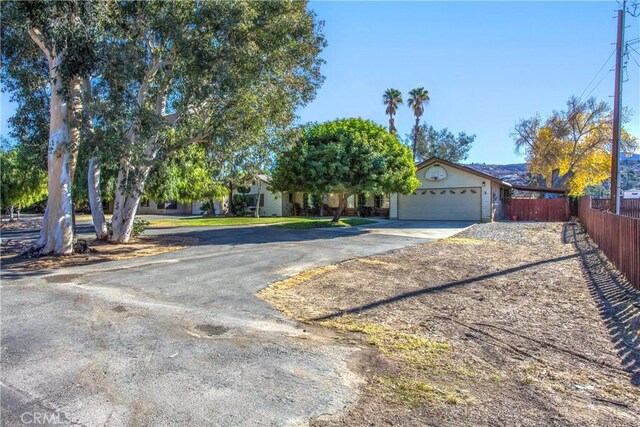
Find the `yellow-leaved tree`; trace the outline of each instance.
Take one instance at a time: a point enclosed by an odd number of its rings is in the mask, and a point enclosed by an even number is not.
[[[567,109],[563,111],[555,111],[543,122],[539,115],[528,119],[523,119],[518,122],[512,135],[516,145],[516,152],[525,154],[529,171],[538,186],[569,189],[570,195],[582,195],[587,186],[598,184],[610,177],[612,137],[612,116],[610,107],[604,102],[600,102],[593,98],[582,100],[572,96],[567,102]],[[633,152],[638,146],[638,141],[623,129],[621,141],[623,152]]]

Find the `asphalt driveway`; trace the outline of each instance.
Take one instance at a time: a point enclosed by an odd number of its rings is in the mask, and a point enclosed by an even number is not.
[[[357,356],[352,349],[310,333],[254,296],[256,292],[273,282],[314,267],[419,244],[456,233],[470,224],[390,221],[346,229],[294,230],[261,226],[246,227],[158,229],[149,232],[198,236],[201,246],[155,256],[45,272],[16,274],[2,270],[2,425],[21,425],[39,418],[83,425],[281,425],[303,424],[311,417],[335,413],[356,399],[360,379],[347,365]]]

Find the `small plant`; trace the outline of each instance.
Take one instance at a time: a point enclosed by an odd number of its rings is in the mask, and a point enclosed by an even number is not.
[[[134,238],[144,233],[145,228],[150,225],[150,222],[138,217],[134,218],[133,226],[131,234],[131,237]],[[110,236],[112,233],[112,225],[111,221],[107,221],[107,236]]]
[[[150,222],[141,218],[137,217],[134,218],[134,219],[132,231],[131,236],[134,238],[144,233],[146,227],[150,225]]]

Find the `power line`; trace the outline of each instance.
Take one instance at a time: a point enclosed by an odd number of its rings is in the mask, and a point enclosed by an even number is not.
[[[616,50],[615,48],[614,48],[611,53],[605,61],[589,83],[582,92],[578,98],[580,101],[583,97],[581,96],[586,92],[602,71],[607,65],[610,60],[613,56]],[[598,85],[602,82],[602,78],[598,84]],[[608,73],[604,75],[606,76]],[[593,90],[589,93],[593,92]],[[610,69],[609,72],[611,71]]]
[[[640,67],[640,63],[637,61],[635,57],[631,52],[627,52],[628,59],[629,58],[630,58],[635,62],[638,67]],[[638,50],[637,52],[634,48],[633,51],[637,54],[638,54]]]
[[[589,97],[609,75],[612,71],[615,71],[613,69],[609,69],[607,73],[606,72],[598,82],[591,90],[586,96],[586,98],[590,98]],[[578,98],[581,100],[582,98],[583,97]]]

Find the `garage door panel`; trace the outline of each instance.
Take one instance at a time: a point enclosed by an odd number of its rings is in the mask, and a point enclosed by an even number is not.
[[[418,189],[413,195],[398,195],[398,218],[409,220],[466,220],[477,221],[481,220],[481,188],[469,187],[471,188]]]

